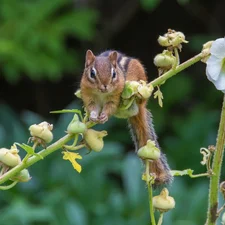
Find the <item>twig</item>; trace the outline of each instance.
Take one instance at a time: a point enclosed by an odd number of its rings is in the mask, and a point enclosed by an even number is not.
[[[8,172],[1,176],[0,180],[0,184],[4,183],[22,170],[32,165],[43,158],[47,157],[46,156],[59,149],[62,148],[63,145],[68,142],[74,138],[74,135],[67,134],[69,135],[66,135],[51,145],[45,149],[44,149],[37,154],[27,159],[27,160],[24,164],[23,162],[18,165],[10,170]]]
[[[149,201],[150,217],[151,221],[151,225],[156,225],[154,214],[154,210],[152,200],[152,181],[149,174],[149,167],[150,165],[148,164],[152,163],[148,160],[145,161],[146,167],[146,182],[148,187]]]

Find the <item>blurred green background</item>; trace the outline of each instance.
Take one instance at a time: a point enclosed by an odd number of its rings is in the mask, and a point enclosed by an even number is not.
[[[91,49],[96,53],[109,49],[115,49],[140,59],[147,69],[149,81],[157,77],[157,70],[153,64],[153,57],[163,49],[156,42],[158,34],[163,34],[170,28],[183,31],[189,43],[182,48],[181,62],[198,53],[206,41],[224,36],[225,26],[224,13],[225,1],[185,0],[116,0],[112,1],[96,0],[0,0],[0,146],[10,147],[13,142],[26,142],[29,136],[27,128],[33,123],[38,123],[44,120],[53,123],[55,140],[63,135],[73,115],[50,115],[49,111],[67,108],[82,108],[81,101],[75,98],[74,91],[78,88],[83,68],[86,49]],[[61,151],[56,152],[33,166],[29,169],[32,178],[30,182],[18,185],[9,191],[0,192],[0,225],[130,225],[149,224],[149,210],[146,187],[141,180],[143,166],[134,153],[134,147],[128,132],[126,121],[112,118],[106,125],[98,125],[98,129],[107,129],[109,134],[105,139],[105,146],[103,152],[87,154],[83,150],[82,173],[78,174],[68,161],[63,161]],[[164,107],[160,108],[155,99],[150,99],[148,107],[153,113],[155,126],[161,147],[166,154],[172,169],[181,169],[192,168],[197,173],[204,172],[205,168],[200,164],[201,158],[199,151],[200,147],[215,144],[216,134],[219,120],[222,96],[206,78],[204,63],[198,63],[179,75],[167,81],[161,88],[164,95]],[[207,205],[208,187],[208,178],[191,179],[183,177],[176,178],[172,185],[168,187],[176,202],[176,208],[165,215],[165,225],[199,225],[205,222]],[[224,171],[221,178],[225,176]]]

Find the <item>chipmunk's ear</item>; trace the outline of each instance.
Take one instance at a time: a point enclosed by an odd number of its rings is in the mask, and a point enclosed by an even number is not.
[[[87,50],[86,55],[85,67],[87,67],[91,65],[94,61],[95,60],[95,56],[91,50]]]
[[[118,55],[116,51],[112,51],[114,52],[110,53],[109,57],[110,61],[115,68],[117,64],[117,55]]]

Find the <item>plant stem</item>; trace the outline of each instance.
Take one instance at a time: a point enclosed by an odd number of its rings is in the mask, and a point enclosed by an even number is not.
[[[146,180],[148,188],[149,200],[150,217],[151,221],[151,225],[156,225],[154,214],[154,210],[152,202],[152,181],[150,180],[149,169],[149,164],[152,163],[148,160],[145,161],[146,167]]]
[[[208,212],[206,225],[215,225],[218,217],[217,213],[218,205],[218,201],[219,183],[221,171],[225,142],[225,94],[224,96],[222,110],[218,133],[217,138],[216,148],[213,160],[212,169],[212,174],[213,174],[210,178],[209,199]]]
[[[163,214],[161,211],[160,215],[157,225],[162,225],[163,219],[164,212]]]
[[[154,87],[161,84],[168,79],[173,76],[180,72],[188,67],[189,67],[194,64],[201,60],[203,56],[202,53],[199,53],[199,54],[195,56],[183,63],[176,67],[177,68],[172,69],[165,73],[161,76],[150,82],[153,86]]]
[[[174,64],[172,68],[174,71],[180,63],[180,59],[179,55],[178,50],[177,48],[174,49],[175,57],[176,59]]]
[[[13,182],[9,185],[4,186],[0,186],[0,190],[7,190],[15,186],[18,182],[19,181],[15,181]]]
[[[43,158],[47,157],[46,156],[59,149],[66,143],[74,138],[74,135],[66,134],[68,135],[66,135],[51,145],[45,149],[41,150],[40,152],[33,156],[26,160],[28,161],[24,162],[23,162],[18,165],[10,170],[6,173],[0,177],[0,184],[4,183],[5,182],[14,176],[22,170],[32,165]]]

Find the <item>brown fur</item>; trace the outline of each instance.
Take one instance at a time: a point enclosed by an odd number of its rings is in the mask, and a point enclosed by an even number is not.
[[[85,70],[84,71],[81,82],[81,94],[86,108],[89,113],[93,111],[97,112],[98,115],[105,114],[109,117],[115,113],[120,103],[120,97],[125,84],[125,78],[129,81],[138,81],[142,80],[147,81],[147,78],[145,70],[139,60],[127,57],[114,51],[105,52],[95,58],[94,54],[88,49],[86,56]],[[136,147],[136,151],[141,147],[145,145],[149,139],[154,140],[158,148],[159,146],[152,122],[151,114],[146,108],[146,100],[139,103],[139,113],[136,115],[128,119],[133,137]],[[155,181],[156,185],[167,183],[172,180],[166,160],[165,156],[162,153],[160,159],[153,161],[150,166],[150,173],[154,173],[156,177]],[[96,68],[97,74],[96,78],[92,81],[88,76],[92,67]],[[102,84],[104,86],[108,86],[109,90],[105,97],[101,97],[105,94],[100,92]],[[117,73],[117,79],[113,81],[111,74],[111,68],[115,68]]]

